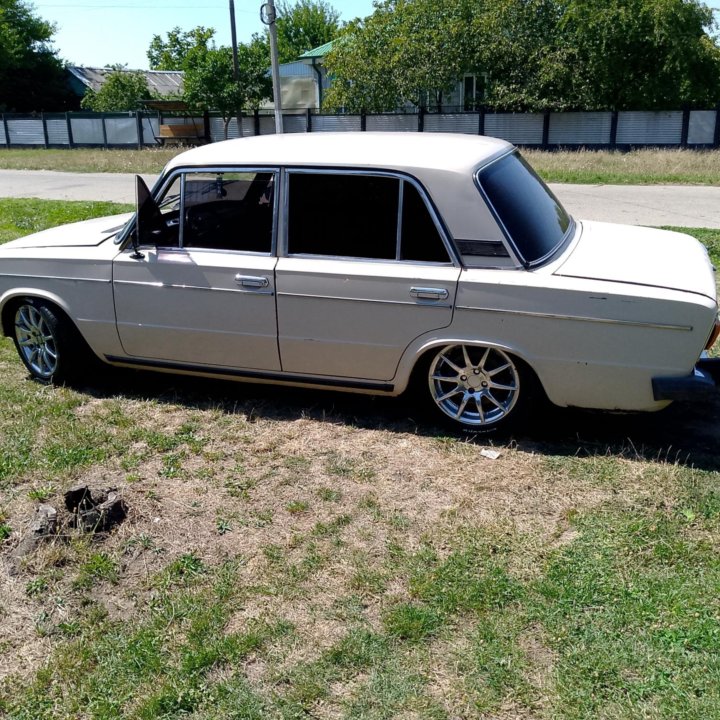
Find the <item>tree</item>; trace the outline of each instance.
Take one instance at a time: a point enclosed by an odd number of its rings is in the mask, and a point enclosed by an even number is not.
[[[154,70],[185,70],[187,58],[191,51],[195,53],[204,52],[214,47],[214,42],[211,42],[215,34],[215,29],[198,26],[188,31],[184,32],[177,26],[167,33],[167,39],[163,40],[160,35],[154,35],[147,52],[150,68]]]
[[[21,0],[0,0],[0,110],[22,111],[66,109],[72,102],[72,96],[67,85],[64,66],[51,45],[55,27],[34,14],[31,6]]]
[[[466,28],[472,20],[474,3],[468,0],[386,0],[377,6],[373,15],[363,20],[356,20],[348,25],[325,59],[328,74],[333,77],[333,83],[326,97],[326,106],[356,111],[362,110],[379,112],[393,109],[406,103],[417,105],[440,102],[443,93],[451,88],[464,73],[472,69],[472,37]]]
[[[81,102],[81,108],[99,112],[129,111],[139,109],[142,100],[147,100],[152,96],[147,84],[146,78],[142,72],[125,70],[123,66],[113,66],[99,90],[88,90]]]
[[[193,108],[199,110],[216,110],[222,113],[224,124],[224,133],[226,139],[230,120],[242,108],[255,109],[265,100],[272,96],[272,86],[263,47],[251,44],[238,46],[239,77],[236,83],[233,78],[233,61],[231,48],[222,47],[205,51],[194,49],[189,53],[184,82],[184,100]]]
[[[337,36],[339,29],[339,14],[333,7],[323,0],[298,0],[293,4],[285,0],[281,0],[278,5],[278,18],[276,22],[278,39],[278,52],[280,63],[292,62],[305,52],[331,41]]]
[[[490,77],[485,102],[488,107],[507,110],[626,109],[674,109],[686,104],[709,107],[720,99],[720,49],[710,33],[715,29],[711,12],[700,0],[383,0],[369,18],[349,24],[324,61],[334,83],[326,97],[326,104],[353,110],[387,110],[404,103],[421,103],[424,90],[436,99],[466,73],[483,73]]]
[[[568,105],[593,109],[668,109],[690,104],[708,106],[720,100],[720,50],[707,31],[714,28],[712,12],[707,6],[695,0],[607,0],[599,4],[593,0],[564,0],[557,38],[565,49],[564,53],[578,69],[573,73],[566,64],[561,75]]]

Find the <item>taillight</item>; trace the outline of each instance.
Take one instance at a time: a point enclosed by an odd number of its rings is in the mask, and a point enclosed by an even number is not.
[[[716,319],[714,328],[710,335],[708,342],[705,348],[706,350],[710,350],[713,346],[720,336],[720,318]]]

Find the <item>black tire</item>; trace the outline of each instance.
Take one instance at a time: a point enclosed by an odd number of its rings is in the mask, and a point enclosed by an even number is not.
[[[63,384],[78,378],[84,367],[83,357],[89,353],[85,342],[67,318],[51,304],[35,298],[25,298],[16,305],[12,311],[13,337],[19,356],[33,378],[44,384]]]
[[[528,419],[533,399],[537,394],[537,379],[525,363],[500,349],[486,346],[455,344],[437,349],[426,355],[420,369],[418,380],[424,387],[424,394],[435,418],[455,430],[471,435],[504,435],[522,427]]]

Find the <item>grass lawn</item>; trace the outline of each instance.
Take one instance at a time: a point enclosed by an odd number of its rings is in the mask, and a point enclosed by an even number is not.
[[[13,719],[76,718],[258,718],[437,719],[468,718],[677,720],[720,717],[720,462],[717,451],[720,405],[716,402],[640,418],[551,411],[532,437],[517,437],[494,461],[482,456],[483,444],[416,423],[404,401],[114,371],[74,388],[50,388],[29,381],[8,339],[0,345],[0,715]],[[41,501],[61,505],[62,491],[79,480],[119,488],[131,510],[126,521],[106,538],[91,540],[72,531],[25,558],[11,575],[8,555]],[[101,204],[0,200],[2,241],[50,224],[124,209]],[[720,261],[720,231],[694,231]]]
[[[590,184],[689,184],[720,185],[720,151],[716,150],[642,149],[630,152],[596,151],[565,151],[551,152],[527,149],[524,154],[547,182]],[[0,168],[84,172],[158,173],[169,160],[183,150],[178,148],[162,149],[124,150],[82,149],[67,150],[37,149],[16,149],[0,150]]]
[[[594,151],[566,151],[550,152],[526,149],[523,153],[538,172],[548,182],[588,184],[686,184],[720,185],[720,150],[699,151],[676,149],[641,149],[630,152]]]
[[[158,174],[167,162],[181,152],[188,148],[174,148],[146,148],[142,150],[120,149],[91,149],[77,148],[72,150],[66,149],[8,149],[0,150],[0,169],[48,170],[68,172],[94,172],[139,173]]]

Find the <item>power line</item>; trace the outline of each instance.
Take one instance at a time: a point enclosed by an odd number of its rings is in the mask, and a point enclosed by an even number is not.
[[[85,9],[96,10],[119,9],[128,9],[141,10],[145,12],[150,12],[154,10],[185,9],[198,9],[198,5],[164,5],[148,9],[147,5],[135,5],[119,4],[105,5],[77,4],[60,4],[38,3],[34,5],[39,9]],[[202,9],[224,9],[224,5],[203,5]],[[247,10],[238,10],[239,13],[250,14],[257,14],[253,11]]]

